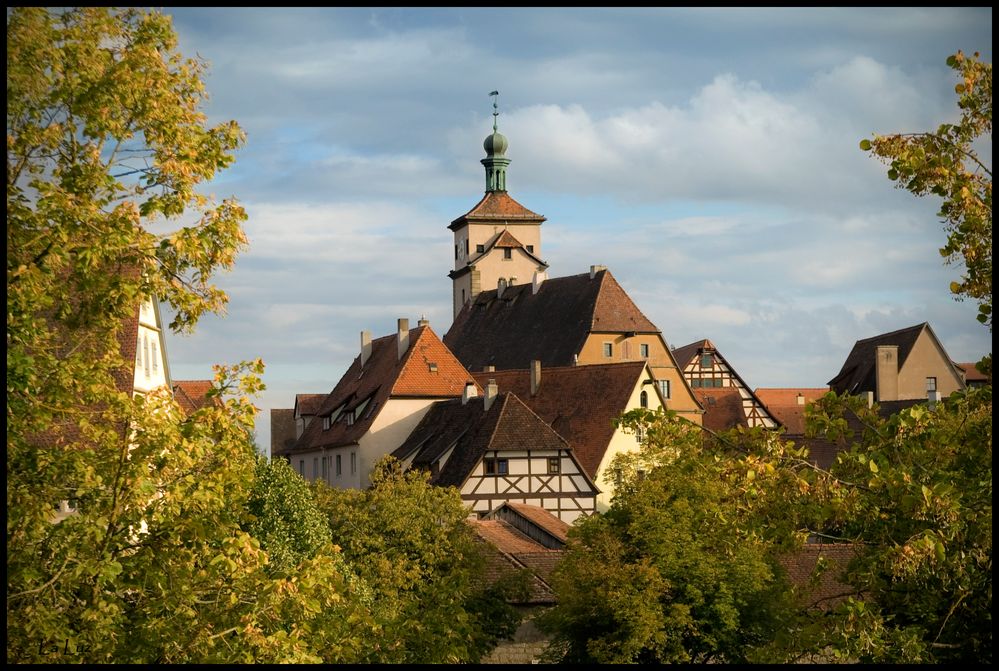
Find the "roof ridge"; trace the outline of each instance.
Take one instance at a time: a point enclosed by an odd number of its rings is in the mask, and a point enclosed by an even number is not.
[[[518,403],[521,408],[522,408],[548,428],[565,444],[568,449],[573,449],[567,439],[560,434],[542,418],[536,413],[513,392],[505,392],[510,396]]]
[[[893,331],[875,335],[867,338],[857,340],[855,344],[856,345],[881,338],[897,335],[897,334],[922,328],[929,325],[928,322],[924,322],[912,326],[906,327]]]

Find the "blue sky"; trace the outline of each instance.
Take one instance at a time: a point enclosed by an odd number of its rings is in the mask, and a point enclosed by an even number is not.
[[[944,59],[959,49],[992,60],[992,8],[640,8],[386,9],[370,8],[169,8],[183,53],[208,60],[209,120],[237,120],[249,136],[235,163],[206,189],[220,197],[236,196],[246,208],[250,248],[218,282],[231,297],[226,316],[205,316],[192,336],[167,336],[173,378],[209,378],[212,364],[263,357],[267,390],[259,398],[258,443],[269,446],[269,409],[292,406],[295,393],[329,392],[357,353],[361,329],[388,335],[399,317],[427,316],[439,336],[450,327],[451,220],[468,211],[483,194],[482,141],[492,129],[490,90],[499,90],[500,129],[509,140],[508,190],[524,206],[545,216],[542,253],[553,277],[583,273],[592,264],[605,264],[674,347],[710,338],[751,387],[826,386],[857,339],[928,321],[956,361],[976,360],[991,349],[991,334],[975,321],[976,305],[954,301],[946,289],[961,267],[944,265],[937,250],[945,241],[936,200],[894,189],[884,166],[857,148],[870,134],[927,130],[956,118],[955,78]],[[990,138],[978,148],[991,167]]]

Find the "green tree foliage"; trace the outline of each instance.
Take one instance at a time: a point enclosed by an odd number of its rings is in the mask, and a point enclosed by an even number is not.
[[[978,52],[969,57],[959,51],[947,59],[947,64],[957,72],[961,81],[955,86],[961,115],[959,123],[940,125],[936,131],[879,135],[861,141],[860,147],[889,165],[888,177],[919,197],[931,193],[944,199],[939,214],[944,221],[948,235],[946,245],[939,251],[949,262],[961,258],[966,269],[960,281],[951,282],[951,292],[957,296],[975,299],[979,304],[979,321],[992,325],[992,192],[991,151],[987,152],[988,158],[983,160],[973,144],[980,139],[991,144],[992,116],[992,64],[980,62]]]
[[[504,586],[489,585],[482,579],[483,547],[466,521],[469,513],[455,489],[430,486],[426,471],[402,472],[398,461],[386,456],[374,467],[369,490],[338,490],[316,482],[314,489],[318,505],[327,514],[334,541],[342,546],[344,557],[374,592],[373,614],[380,630],[371,636],[366,663],[445,663],[476,662],[515,631],[520,616],[506,604]]]
[[[671,412],[633,411],[622,417],[623,426],[644,429],[646,438],[640,453],[617,456],[611,470],[616,493],[608,513],[584,519],[570,530],[570,546],[553,579],[559,602],[540,622],[554,637],[549,653],[554,660],[572,663],[665,663],[746,662],[756,645],[770,641],[781,622],[781,613],[790,606],[791,592],[777,561],[776,547],[759,533],[752,505],[739,505],[740,497],[750,498],[755,490],[750,471],[738,460],[723,459],[703,446],[701,428],[679,419]]]
[[[124,327],[147,296],[165,299],[175,310],[174,328],[190,328],[204,311],[220,310],[226,296],[209,282],[213,272],[231,265],[245,242],[240,223],[246,216],[234,200],[216,204],[197,189],[230,161],[243,136],[233,121],[208,128],[201,110],[203,63],[180,57],[168,18],[138,10],[13,8],[7,15],[7,655],[15,663],[354,661],[366,618],[332,548],[301,562],[293,576],[273,576],[259,541],[245,531],[256,459],[251,438],[255,413],[250,397],[261,389],[262,362],[217,368],[214,393],[225,401],[184,418],[167,389],[133,399],[129,393],[133,361],[123,361]],[[59,521],[55,508],[63,500],[75,501],[78,510]],[[156,225],[177,226],[171,233],[152,234]]]

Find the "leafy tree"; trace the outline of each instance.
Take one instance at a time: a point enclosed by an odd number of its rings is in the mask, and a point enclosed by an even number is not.
[[[134,9],[83,8],[66,10],[18,7],[7,12],[7,652],[10,662],[184,662],[353,661],[367,620],[332,546],[301,562],[293,576],[273,576],[259,541],[245,531],[256,459],[251,439],[255,409],[249,399],[260,390],[261,361],[217,369],[214,394],[225,400],[184,418],[167,389],[135,399],[128,392],[133,362],[122,360],[120,337],[146,297],[164,298],[175,310],[174,329],[191,329],[201,314],[222,309],[226,296],[209,282],[216,271],[230,266],[246,242],[240,224],[246,214],[233,200],[216,204],[197,189],[230,162],[243,134],[233,121],[209,128],[201,111],[203,63],[176,54],[176,38],[167,17]],[[55,510],[60,500],[75,500],[77,511],[59,521]],[[178,226],[173,232],[153,234],[155,226]]]
[[[374,466],[370,490],[334,490],[317,481],[313,489],[318,503],[327,516],[335,542],[343,548],[344,557],[374,592],[373,614],[380,630],[371,638],[366,663],[438,663],[477,662],[499,642],[514,633],[520,617],[505,601],[504,585],[489,585],[482,579],[482,547],[466,520],[469,514],[455,489],[430,486],[426,471],[402,472],[399,462],[387,456]]]
[[[958,73],[961,81],[955,86],[962,117],[958,123],[940,125],[936,131],[880,135],[861,141],[860,147],[889,165],[888,177],[897,182],[896,186],[921,196],[931,193],[944,199],[939,213],[948,231],[947,243],[939,252],[950,262],[959,258],[963,260],[966,271],[959,281],[950,284],[952,294],[977,300],[979,304],[978,320],[992,327],[992,177],[990,159],[983,160],[973,144],[983,137],[991,144],[992,116],[992,64],[980,62],[978,52],[969,57],[959,51],[947,59],[947,64]]]
[[[789,608],[791,593],[777,560],[776,546],[763,536],[752,517],[754,507],[738,503],[755,495],[754,478],[743,462],[718,458],[718,453],[703,446],[701,428],[677,418],[673,412],[638,410],[623,415],[623,426],[643,429],[646,437],[640,452],[616,458],[611,470],[616,494],[607,513],[584,519],[571,529],[569,549],[552,578],[559,604],[541,618],[541,626],[555,636],[549,654],[554,661],[573,663],[665,663],[744,662],[750,660],[753,647],[770,641],[781,624],[782,608]]]

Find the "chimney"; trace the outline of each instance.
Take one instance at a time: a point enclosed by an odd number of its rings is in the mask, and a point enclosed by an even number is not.
[[[595,279],[596,273],[607,269],[605,265],[590,265],[590,279]]]
[[[360,358],[360,362],[362,369],[366,363],[370,358],[372,352],[371,335],[370,331],[365,330],[360,332],[361,349]]]
[[[407,318],[398,318],[398,325],[397,339],[398,351],[398,359],[401,360],[409,347],[409,323]]]
[[[499,278],[497,282],[497,298],[501,298],[507,286],[507,281],[503,278]]]
[[[532,360],[530,370],[530,390],[531,396],[536,395],[541,382],[541,364],[540,360]]]
[[[573,357],[573,366],[577,366],[578,364],[578,354],[574,354]]]
[[[418,326],[420,327],[429,326],[429,320],[427,319],[425,314],[423,315],[422,315],[420,320],[418,320]]]
[[[805,405],[805,398],[803,394],[799,392],[797,395],[796,399],[797,401],[797,405]]]
[[[483,372],[495,372],[495,366],[493,365],[487,365],[483,367]]]
[[[515,276],[511,276],[508,280],[507,284],[511,287],[515,285],[516,285],[517,277]]]
[[[941,399],[941,392],[933,390],[935,391],[928,391],[927,395],[928,397],[928,405],[930,409],[934,409],[936,405]]]
[[[547,271],[535,271],[533,275],[532,282],[532,294],[537,294],[539,290],[541,285],[547,278]]]
[[[474,381],[468,381],[465,386],[462,397],[462,405],[466,405],[469,399],[477,397],[477,392]]]
[[[878,345],[876,349],[876,399],[878,402],[899,400],[898,367],[898,345]]]
[[[488,411],[498,395],[498,388],[495,379],[489,379],[485,389],[484,404],[484,410]]]

